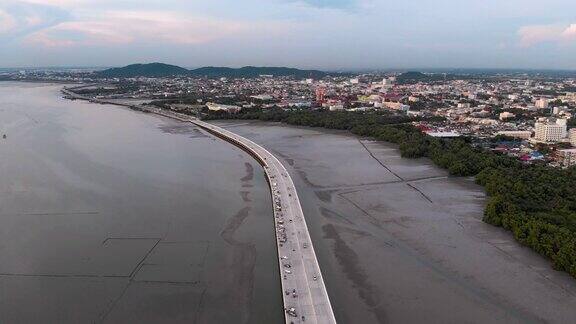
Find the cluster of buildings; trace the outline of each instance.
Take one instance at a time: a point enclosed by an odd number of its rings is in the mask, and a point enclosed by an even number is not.
[[[258,108],[263,109],[277,108],[286,109],[323,109],[331,111],[385,111],[391,114],[407,115],[429,120],[433,117],[444,121],[424,123],[423,129],[432,136],[445,137],[470,136],[480,141],[488,141],[497,136],[515,139],[523,144],[522,152],[553,164],[565,166],[576,163],[576,159],[557,157],[572,154],[571,147],[576,147],[576,134],[572,128],[576,123],[576,79],[564,76],[514,73],[470,74],[462,75],[432,74],[416,74],[417,78],[411,78],[415,73],[393,73],[336,74],[319,79],[303,79],[265,75],[254,78],[212,78],[190,77],[113,79],[107,80],[95,80],[86,71],[66,72],[49,71],[44,74],[38,71],[0,72],[0,78],[41,78],[53,81],[95,83],[82,94],[99,99],[146,100],[163,108],[181,112],[195,113],[201,109],[236,113],[244,109]],[[502,154],[517,154],[517,151],[501,149]]]

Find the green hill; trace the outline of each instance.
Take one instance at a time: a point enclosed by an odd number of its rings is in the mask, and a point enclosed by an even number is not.
[[[196,69],[190,71],[191,75],[197,76],[214,77],[246,78],[253,78],[262,75],[285,76],[290,76],[298,78],[321,78],[327,75],[327,73],[316,70],[302,70],[294,68],[280,67],[261,67],[248,66],[240,68],[214,67],[205,67]]]
[[[206,67],[190,70],[177,66],[160,63],[151,63],[149,64],[134,64],[118,68],[112,68],[101,71],[95,73],[96,76],[106,78],[158,77],[166,77],[187,75],[191,76],[215,78],[225,77],[232,78],[254,78],[261,75],[288,76],[299,78],[321,78],[329,74],[316,70],[302,70],[294,68],[280,67],[260,67],[248,66],[240,68],[216,67]]]
[[[97,75],[101,77],[112,78],[120,78],[143,77],[165,77],[190,74],[188,69],[172,65],[160,63],[151,63],[149,64],[134,64],[119,68],[113,68],[97,72]]]

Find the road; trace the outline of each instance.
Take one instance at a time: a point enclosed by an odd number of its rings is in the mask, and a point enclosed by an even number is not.
[[[227,130],[186,115],[167,111],[152,107],[125,105],[131,108],[156,114],[194,124],[216,136],[221,138],[241,148],[253,156],[264,168],[270,186],[274,207],[274,213],[279,265],[286,323],[336,323],[333,311],[309,233],[295,186],[288,172],[279,160],[263,147],[247,139]],[[77,94],[64,88],[63,93],[71,98],[106,104],[118,104],[113,102],[89,98]]]

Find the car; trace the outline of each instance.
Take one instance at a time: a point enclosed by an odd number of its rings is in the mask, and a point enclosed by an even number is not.
[[[296,317],[297,317],[296,309],[293,307],[290,308],[285,311],[291,316]]]

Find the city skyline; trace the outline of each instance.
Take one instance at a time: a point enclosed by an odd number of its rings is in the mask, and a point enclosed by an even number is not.
[[[232,1],[218,0],[206,3],[169,0],[164,2],[142,1],[44,0],[7,0],[0,3],[0,67],[91,66],[119,66],[137,62],[162,62],[188,67],[197,67],[211,65],[237,67],[247,65],[270,66],[285,66],[331,70],[383,69],[396,68],[511,68],[534,69],[576,69],[576,22],[571,14],[576,8],[576,3],[565,0],[543,2],[514,0],[503,3],[493,0],[476,3],[450,0],[430,1],[417,0],[409,3],[363,0],[311,0],[303,1],[281,0],[272,1],[250,0],[238,4]]]

